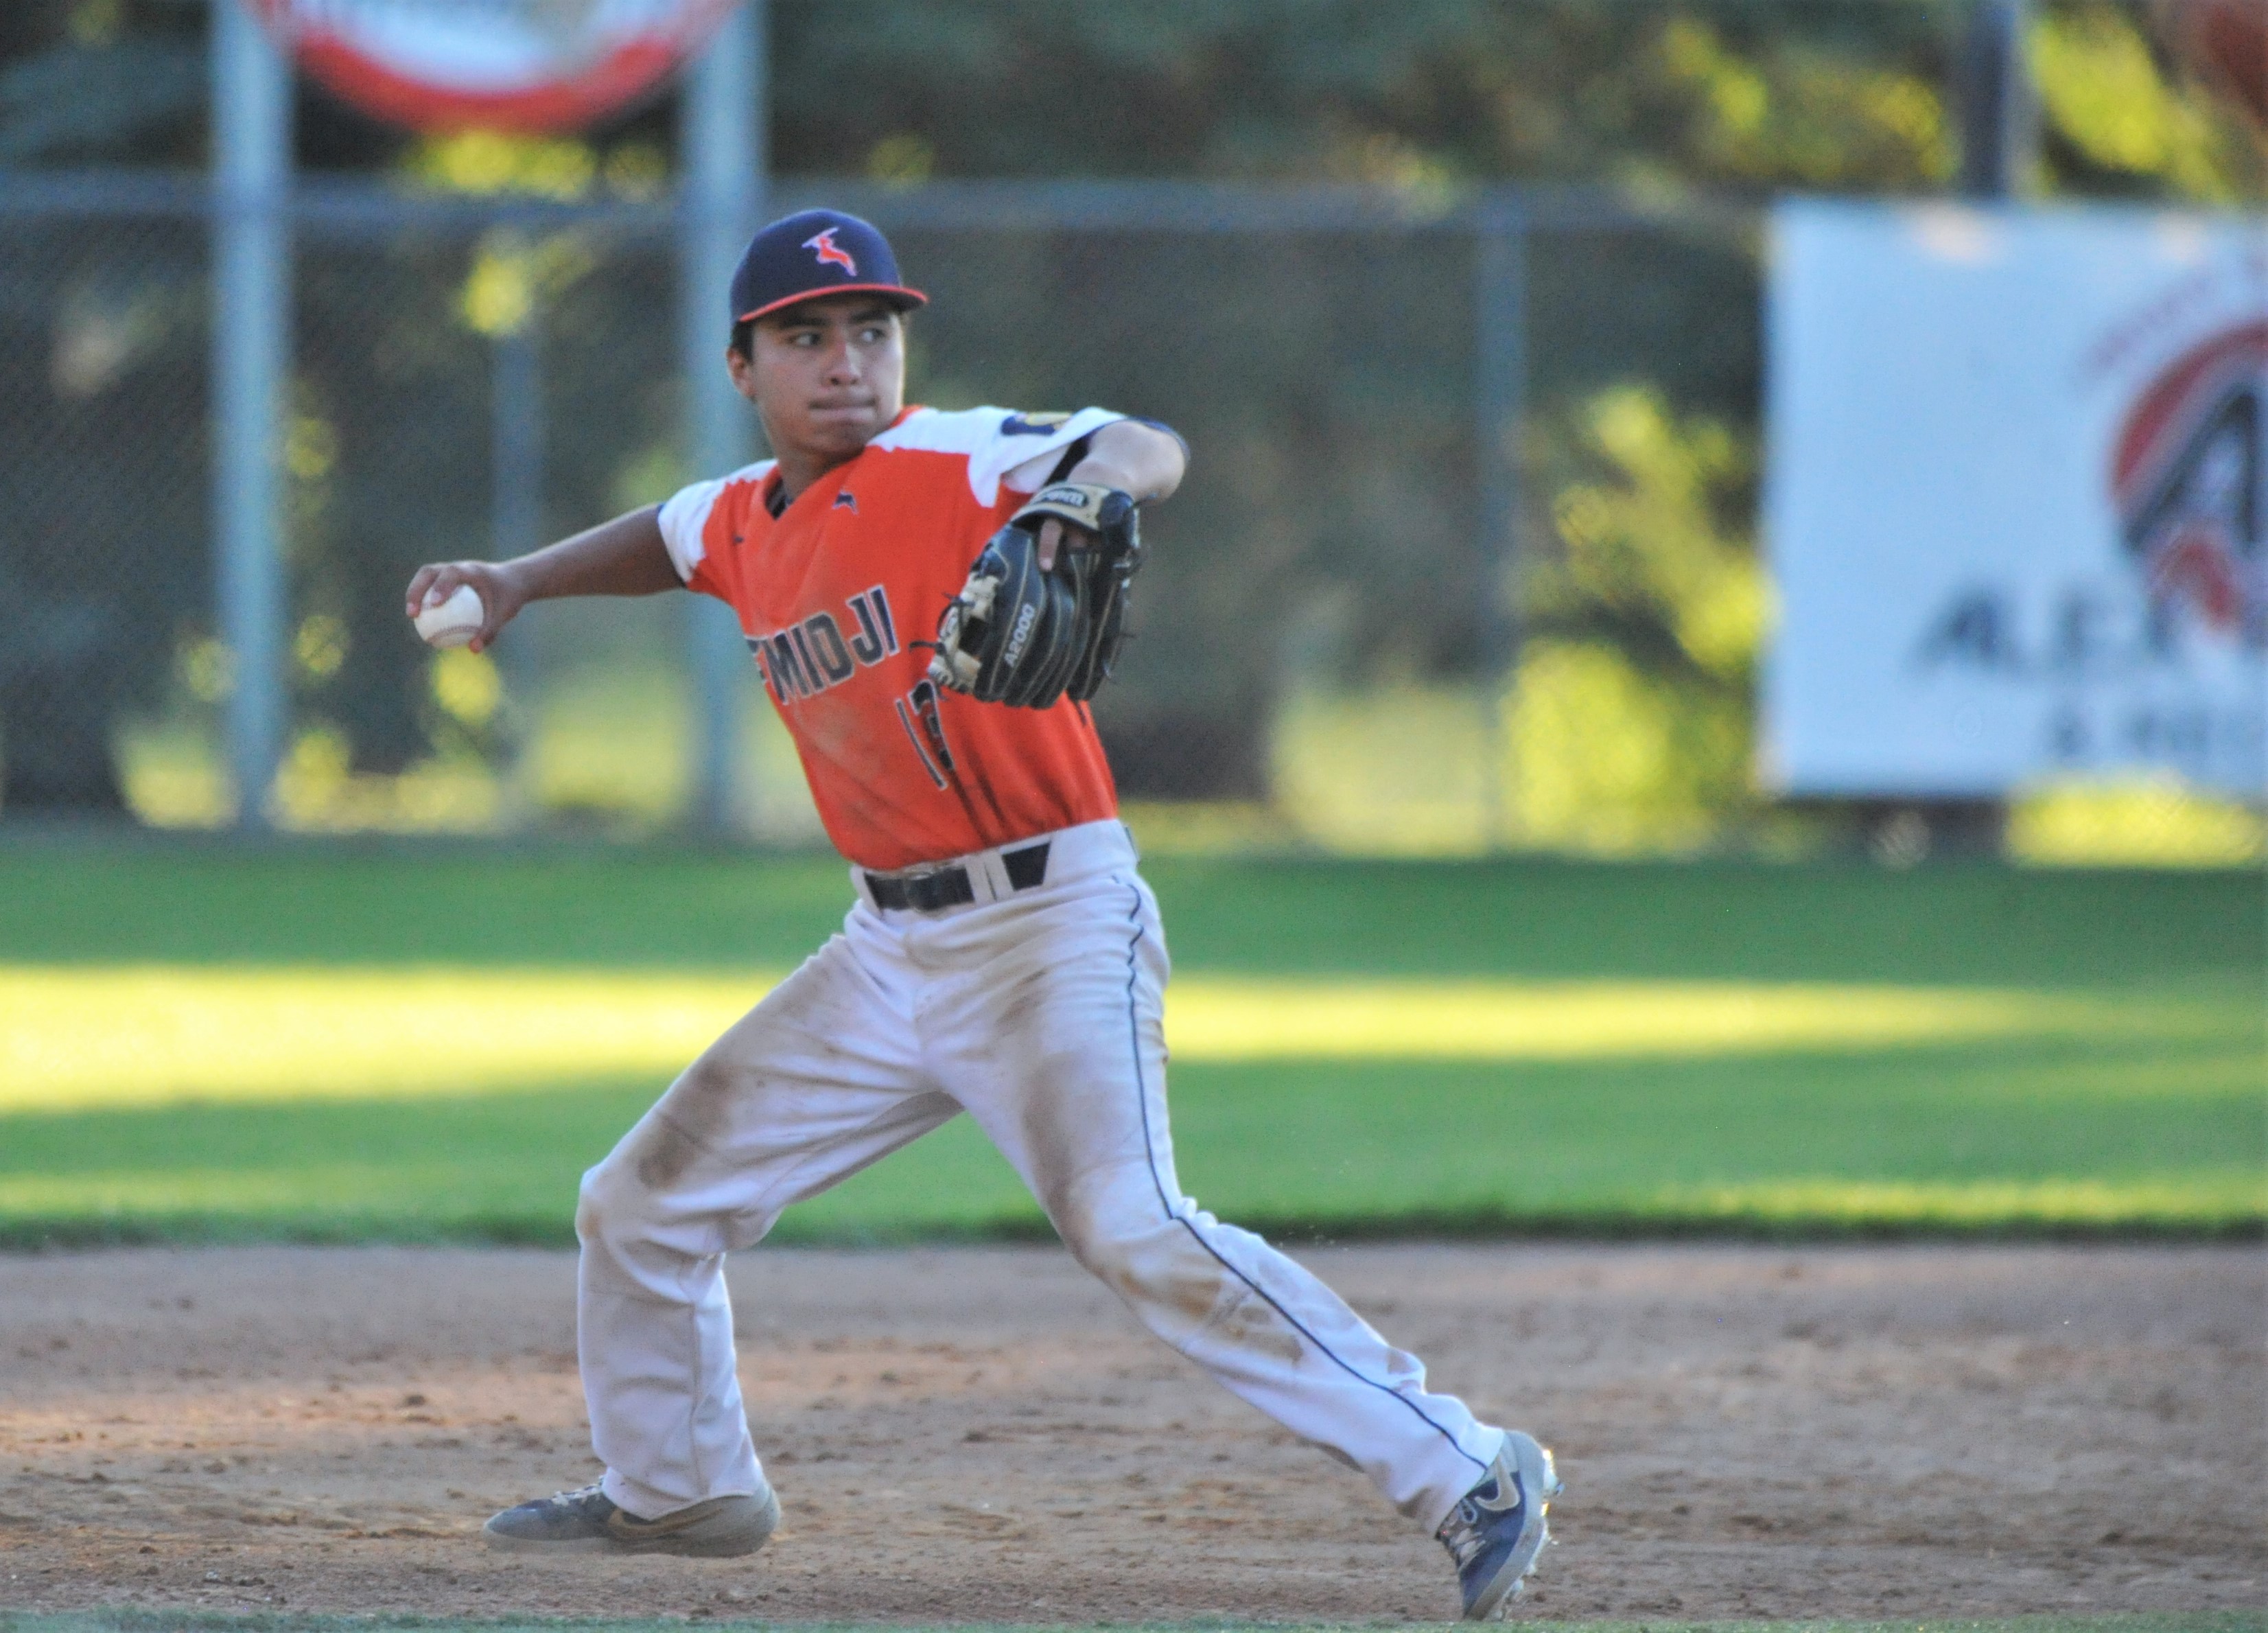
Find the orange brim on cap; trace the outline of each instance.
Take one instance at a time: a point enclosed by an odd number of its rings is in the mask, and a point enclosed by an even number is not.
[[[893,297],[902,304],[901,309],[909,309],[927,304],[928,297],[920,291],[897,284],[850,283],[823,285],[781,298],[735,317],[734,323],[751,321],[774,312],[806,301],[851,293],[874,293]]]

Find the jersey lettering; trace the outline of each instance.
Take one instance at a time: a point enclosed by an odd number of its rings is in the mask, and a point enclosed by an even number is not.
[[[817,656],[817,666],[827,685],[837,684],[855,673],[856,664],[832,616],[823,611],[810,616],[800,627],[808,635],[810,646]]]
[[[843,622],[833,613],[820,610],[783,631],[746,635],[745,639],[761,676],[777,701],[783,705],[817,695],[852,677],[861,667],[871,667],[901,650],[884,588],[879,585],[848,598],[847,606],[857,630],[846,638]]]
[[[880,585],[849,598],[849,604],[859,627],[859,632],[850,639],[850,651],[859,663],[870,665],[899,650],[884,588]]]
[[[815,695],[825,689],[827,684],[813,658],[804,627],[799,624],[784,632],[801,662],[806,681],[806,695]]]
[[[775,698],[783,704],[814,692],[818,690],[807,679],[802,663],[788,634],[781,633],[761,639],[767,640],[772,661]]]

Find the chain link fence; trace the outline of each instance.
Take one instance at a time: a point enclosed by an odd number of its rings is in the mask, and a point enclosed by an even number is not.
[[[1712,207],[1643,215],[1593,201],[1521,196],[1493,218],[1448,201],[1054,188],[827,191],[882,224],[933,304],[911,321],[909,395],[938,406],[1116,407],[1174,424],[1196,450],[1185,490],[1152,519],[1135,647],[1097,711],[1135,824],[1151,845],[1307,845],[1364,853],[1469,853],[1510,846],[1688,849],[1773,820],[1749,794],[1749,684],[1766,604],[1752,539],[1760,345],[1760,217]],[[282,828],[324,831],[654,833],[691,820],[699,734],[684,597],[532,608],[488,656],[427,651],[401,618],[401,587],[421,561],[516,552],[666,494],[690,478],[677,349],[675,225],[666,209],[503,207],[317,193],[295,211],[292,357],[281,457],[286,475],[291,726],[269,811]],[[0,815],[123,811],[154,826],[221,826],[237,809],[221,737],[232,655],[215,633],[209,493],[209,219],[195,191],[145,198],[0,189]],[[1559,547],[1616,506],[1666,507],[1710,548],[1708,593],[1750,608],[1749,622],[1697,659],[1676,634],[1694,577],[1631,564],[1613,582],[1577,581]],[[782,846],[821,839],[791,750],[749,672],[737,700],[741,837]],[[814,189],[784,189],[778,210],[821,201]]]
[[[176,647],[191,645],[210,597],[205,317],[209,235],[194,221],[51,218],[9,220],[0,238],[0,743],[7,809],[118,809],[128,798],[114,744],[124,721],[162,706],[174,689]],[[225,677],[199,673],[194,683],[211,691]]]

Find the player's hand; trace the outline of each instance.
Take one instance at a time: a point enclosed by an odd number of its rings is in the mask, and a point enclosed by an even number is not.
[[[405,602],[405,614],[413,619],[427,603],[443,602],[460,587],[470,586],[480,597],[486,615],[482,626],[467,644],[475,653],[483,652],[529,599],[507,565],[473,560],[421,565],[409,584]]]
[[[1094,532],[1050,516],[1042,521],[1036,536],[1037,558],[1041,571],[1045,572],[1052,568],[1059,548],[1067,547],[1075,550],[1094,549],[1098,537]]]

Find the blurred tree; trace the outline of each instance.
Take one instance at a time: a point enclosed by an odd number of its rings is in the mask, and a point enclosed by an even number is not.
[[[2247,119],[2256,134],[2268,139],[2268,11],[2253,0],[2154,0],[2149,12],[2154,33],[2185,74],[2192,76]]]
[[[1552,534],[1530,562],[1524,588],[1529,634],[1506,706],[1515,766],[1516,821],[1531,839],[1615,849],[1697,843],[1724,816],[1750,803],[1753,675],[1769,612],[1768,589],[1751,534],[1755,465],[1753,440],[1712,417],[1676,415],[1652,386],[1625,384],[1594,395],[1557,427],[1540,427],[1549,491],[1554,495]]]
[[[198,603],[205,580],[200,484],[203,353],[196,236],[160,225],[86,227],[43,223],[12,225],[0,255],[0,439],[10,452],[0,464],[0,806],[13,814],[109,812],[123,809],[109,740],[119,710],[151,698],[170,667],[174,610]],[[92,160],[165,162],[202,123],[202,9],[158,0],[24,0],[0,9],[0,166]],[[141,424],[145,434],[122,440],[121,422]],[[130,539],[136,559],[125,567],[118,552]]]
[[[331,671],[298,675],[304,706],[345,745],[352,772],[396,772],[442,746],[466,746],[463,712],[436,706],[431,656],[403,628],[400,595],[417,564],[489,555],[494,424],[497,413],[532,415],[541,428],[551,530],[573,531],[606,510],[625,453],[667,438],[677,394],[666,342],[674,279],[666,248],[611,256],[580,230],[535,233],[495,230],[469,243],[457,238],[302,248],[296,373],[308,425],[320,425],[336,458],[294,466],[294,603],[340,621],[344,657]],[[412,139],[399,152],[397,174],[416,188],[456,194],[538,196],[563,200],[649,196],[663,179],[660,154],[636,137],[609,144],[472,131]],[[544,358],[541,402],[501,402],[500,347],[524,343]],[[608,413],[547,413],[549,402],[608,404]],[[517,648],[532,638],[524,631],[506,639]],[[595,279],[600,298],[580,298]]]
[[[203,0],[12,0],[0,11],[0,166],[83,162],[173,165],[199,161],[204,118],[206,11]]]
[[[2033,26],[2029,56],[2045,120],[2047,180],[2059,192],[2184,200],[2226,205],[2268,198],[2268,136],[2246,119],[2242,104],[2222,97],[2176,66],[2139,7],[2095,0],[2066,0],[2043,8]]]
[[[152,699],[169,669],[181,610],[203,606],[208,580],[204,422],[206,360],[202,233],[183,223],[15,222],[0,243],[0,801],[10,812],[117,810],[123,802],[110,754],[110,735],[120,709]]]
[[[1800,188],[1901,195],[1944,191],[1959,159],[1948,86],[1969,0],[773,0],[773,150],[779,170],[906,184],[961,176],[1171,176],[1372,182],[1432,207],[1489,181],[1603,184],[1647,199]],[[947,407],[989,398],[1042,408],[1099,398],[1178,421],[1198,440],[1197,479],[1160,526],[1185,539],[1146,575],[1140,681],[1106,695],[1105,721],[1150,792],[1251,792],[1288,609],[1337,676],[1474,675],[1485,666],[1469,442],[1469,245],[1424,233],[1400,239],[908,236],[908,261],[937,270],[940,306],[917,326],[919,389]],[[192,404],[202,330],[193,244],[155,256],[31,238],[10,308],[26,419],[4,479],[35,493],[0,536],[0,596],[41,612],[0,632],[0,713],[10,802],[114,802],[103,741],[116,711],[156,691],[178,647],[205,653],[201,427],[121,406]],[[1697,798],[1722,795],[1728,680],[1680,636],[1730,523],[1669,527],[1662,559],[1608,595],[1592,569],[1614,551],[1570,536],[1565,489],[1667,514],[1744,483],[1700,450],[1751,446],[1757,411],[1756,241],[1723,233],[1558,234],[1529,262],[1532,526],[1566,550],[1533,582],[1543,632],[1531,653],[1658,703]],[[393,768],[427,750],[437,730],[420,652],[396,639],[390,595],[411,559],[484,549],[489,348],[519,250],[431,244],[303,253],[292,484],[297,685],[363,769]],[[0,166],[202,165],[206,0],[15,0],[0,10]],[[2161,54],[2144,0],[2038,0],[2032,48],[2047,129],[2041,184],[2062,194],[2257,203],[2268,191],[2259,138]],[[623,462],[668,444],[674,416],[666,257],[604,259],[530,297],[560,400],[618,404],[620,415],[554,415],[547,449],[556,528],[611,505]],[[577,143],[416,138],[303,88],[296,129],[300,163],[454,190],[644,196],[667,183],[675,119],[666,93]],[[168,461],[167,529],[97,506],[48,518],[37,497],[114,490],[122,423],[141,428],[134,459]],[[145,610],[62,571],[95,528],[91,548],[161,558]],[[100,630],[101,679],[55,710],[57,664],[79,671]],[[34,731],[51,769],[26,770]]]
[[[1938,187],[1951,170],[1941,90],[1959,0],[1667,0],[1655,5],[1566,0],[1406,0],[1389,7],[1357,0],[1119,0],[1105,7],[1032,0],[775,0],[777,149],[784,170],[903,177],[910,156],[922,174],[1181,174],[1435,185],[1505,177],[1663,187],[1798,185],[1906,190]],[[1076,118],[1047,88],[1078,86]]]
[[[867,174],[907,183],[934,176],[1124,174],[1359,180],[1403,185],[1509,177],[1675,187],[1825,185],[1869,189],[1933,188],[1948,173],[1942,86],[1963,0],[1130,0],[1067,6],[1058,0],[773,0],[775,162],[791,174]],[[202,163],[207,0],[14,0],[0,11],[0,163]],[[416,141],[310,87],[300,95],[298,155],[313,168],[388,169],[403,162]],[[628,112],[596,135],[669,148],[674,121],[666,92]],[[1046,89],[1077,85],[1078,117]]]

